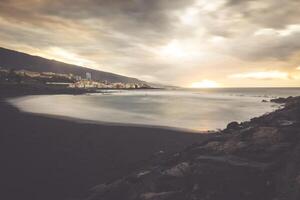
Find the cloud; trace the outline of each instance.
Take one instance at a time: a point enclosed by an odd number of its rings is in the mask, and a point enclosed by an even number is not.
[[[82,64],[86,66],[131,76],[141,76],[147,79],[178,85],[185,75],[198,73],[202,76],[197,80],[203,80],[215,73],[215,78],[221,78],[232,73],[232,67],[237,71],[245,71],[246,66],[256,66],[255,70],[264,71],[258,67],[263,63],[272,61],[272,64],[284,66],[283,71],[295,70],[296,57],[300,52],[300,14],[298,10],[300,4],[300,0],[288,0],[283,3],[281,0],[209,0],[101,0],[1,0],[0,5],[0,45],[5,47],[40,55],[58,58],[67,62]],[[222,64],[223,60],[228,65]]]
[[[288,35],[283,36],[276,32],[267,31],[265,31],[256,33],[256,37],[255,35],[254,38],[250,35],[246,36],[248,37],[247,41],[242,38],[236,39],[232,42],[231,46],[227,49],[230,53],[240,57],[240,58],[245,59],[250,61],[261,60],[273,59],[281,61],[287,61],[294,55],[300,52],[300,40],[299,42],[300,33],[296,32]]]
[[[258,30],[253,34],[256,36],[275,36],[284,37],[289,36],[293,34],[299,33],[300,31],[300,24],[295,24],[297,25],[289,25],[283,29],[278,29],[266,28]]]
[[[277,71],[260,71],[258,72],[250,72],[234,74],[229,76],[229,78],[240,79],[260,79],[264,80],[275,79],[281,79],[285,80],[289,79],[289,74],[285,72]]]
[[[288,0],[283,2],[280,0],[266,0],[262,1],[250,0],[227,0],[227,6],[232,8],[234,11],[238,11],[243,15],[244,19],[253,23],[258,24],[262,27],[271,28],[283,28],[287,25],[292,24],[299,24],[299,14],[298,10],[300,3],[298,0]]]

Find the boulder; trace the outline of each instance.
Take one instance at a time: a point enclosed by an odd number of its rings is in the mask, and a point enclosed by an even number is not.
[[[282,136],[278,129],[274,127],[259,127],[258,130],[253,133],[252,138],[254,143],[261,144],[275,144],[281,141],[282,140]]]
[[[233,130],[239,128],[239,123],[235,121],[234,122],[230,122],[227,126],[227,129]]]
[[[183,177],[189,169],[190,167],[189,163],[185,162],[183,162],[171,168],[166,170],[165,173],[165,174],[176,177]]]

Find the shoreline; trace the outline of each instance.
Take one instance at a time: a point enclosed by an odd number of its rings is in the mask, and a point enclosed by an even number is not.
[[[271,105],[271,101],[266,104],[260,103],[260,99],[255,102],[261,107],[260,111],[251,113],[252,112],[244,112],[249,115],[240,116],[242,118],[232,118],[224,116],[221,121],[221,126],[209,126],[205,128],[195,125],[195,123],[200,123],[195,121],[192,125],[196,126],[190,126],[182,124],[178,125],[175,123],[162,123],[154,121],[142,121],[137,120],[136,123],[132,123],[132,121],[128,120],[115,120],[110,118],[110,116],[106,117],[102,117],[101,112],[99,113],[100,117],[95,117],[87,115],[75,115],[71,112],[66,112],[69,114],[62,113],[59,109],[57,113],[48,108],[48,113],[47,110],[47,104],[44,105],[45,109],[41,109],[42,111],[35,109],[28,109],[22,105],[22,97],[26,100],[26,96],[18,97],[17,98],[20,98],[21,104],[18,104],[18,99],[15,102],[12,97],[11,104],[21,110],[21,111],[30,113],[36,115],[56,118],[65,120],[69,120],[81,123],[87,123],[105,125],[118,126],[143,127],[150,128],[167,129],[176,131],[185,132],[205,134],[210,133],[214,133],[226,128],[226,125],[232,121],[236,121],[240,122],[248,120],[259,115],[263,115],[271,112],[280,107],[277,104]],[[48,94],[55,97],[50,97],[50,105],[56,99],[55,95],[65,95],[69,99],[73,99],[72,95],[91,96],[101,96],[107,92],[104,91],[97,91],[99,92],[87,93],[57,93],[55,92]],[[212,124],[219,122],[212,119],[207,123]],[[243,103],[240,107],[244,107],[243,105],[248,105]],[[160,119],[158,115],[154,119]],[[54,110],[57,105],[53,105]],[[43,100],[43,98],[44,92],[41,96]],[[76,108],[71,108],[77,110],[78,104]],[[262,102],[266,102],[268,101],[263,100]],[[35,105],[31,103],[34,106],[31,106],[35,108]],[[66,105],[67,109],[70,106]],[[28,99],[30,100],[30,94]],[[107,108],[110,109],[109,105]],[[36,93],[37,95],[40,93]]]
[[[68,89],[66,90],[59,91],[55,90],[51,91],[53,92],[46,93],[37,91],[33,92],[29,91],[24,93],[20,95],[14,92],[9,94],[0,95],[0,101],[1,101],[13,107],[21,112],[26,113],[37,116],[57,119],[71,121],[78,123],[87,124],[92,124],[106,126],[130,127],[148,128],[155,129],[169,130],[186,134],[209,134],[217,132],[218,131],[211,130],[197,131],[197,130],[181,128],[180,127],[162,126],[157,125],[137,124],[123,123],[113,122],[109,122],[94,120],[89,120],[66,116],[41,113],[27,112],[19,109],[10,102],[9,101],[10,99],[28,97],[26,96],[45,95],[82,95],[97,94],[101,94],[103,93],[98,91],[100,90],[91,91],[87,91],[81,90],[77,91],[72,89],[68,91]],[[157,88],[153,88],[149,90],[153,90]],[[128,89],[123,89],[127,91]],[[140,90],[142,89],[138,89],[136,90]]]
[[[92,188],[92,192],[88,196],[88,200],[97,200],[101,199],[110,200],[118,199],[129,200],[135,199],[142,200],[156,199],[161,200],[191,200],[195,199],[218,200],[230,199],[251,200],[255,199],[258,200],[299,200],[300,194],[300,97],[275,98],[271,101],[278,103],[285,103],[284,107],[273,112],[265,115],[253,118],[249,121],[239,123],[233,122],[228,124],[227,128],[221,131],[220,134],[214,134],[205,141],[190,146],[183,150],[155,161],[150,162],[146,167],[125,176],[112,182],[97,185]]]
[[[210,134],[218,132],[217,130],[203,130],[203,131],[184,128],[168,126],[164,126],[154,125],[128,123],[112,122],[105,121],[91,120],[72,117],[60,115],[41,113],[28,112],[20,110],[16,105],[15,107],[11,102],[9,102],[10,99],[26,97],[28,97],[27,96],[26,94],[25,96],[19,96],[15,97],[3,98],[6,99],[2,102],[9,104],[8,105],[13,107],[19,111],[19,112],[26,113],[37,116],[56,119],[69,121],[81,124],[90,124],[106,126],[130,127],[144,128],[151,129],[172,130],[170,131],[179,132],[185,134]],[[58,95],[56,94],[48,94],[51,95]],[[81,94],[78,95],[84,95],[85,93]],[[29,96],[33,96],[32,95],[28,95]],[[89,94],[91,93],[86,93]],[[71,94],[66,94],[69,95]]]
[[[63,200],[73,198],[77,199],[86,196],[90,188],[96,184],[114,180],[140,168],[155,157],[165,156],[196,142],[206,140],[209,136],[205,134],[191,134],[182,131],[157,128],[129,126],[118,126],[106,124],[94,124],[78,122],[21,112],[3,101],[7,98],[36,94],[65,94],[64,90],[45,92],[26,90],[21,91],[8,89],[0,92],[0,120],[1,124],[0,143],[0,154],[2,161],[0,168],[1,181],[0,198],[10,200],[24,199],[39,200]],[[82,91],[69,91],[68,94],[82,94]]]
[[[118,126],[111,124],[96,124],[56,118],[43,115],[22,112],[3,101],[7,97],[15,97],[26,94],[31,95],[31,90],[21,92],[12,90],[7,93],[1,92],[0,97],[0,108],[1,134],[0,155],[3,159],[3,163],[0,167],[1,184],[0,198],[11,200],[23,199],[42,200],[88,199],[95,200],[101,199],[110,200],[118,199],[129,200],[136,198],[145,200],[147,196],[160,197],[166,200],[176,200],[189,199],[185,195],[193,195],[200,199],[206,196],[208,200],[239,199],[272,200],[286,191],[275,188],[276,185],[284,186],[285,182],[281,177],[288,176],[298,177],[293,170],[285,168],[291,166],[297,169],[298,165],[298,154],[290,155],[290,152],[297,153],[298,136],[296,134],[300,128],[297,116],[300,116],[300,98],[281,98],[272,101],[276,103],[285,103],[284,107],[242,123],[229,123],[226,129],[212,134],[190,134],[184,131],[156,128],[152,127]],[[54,91],[50,94],[65,94],[64,91]],[[293,179],[288,179],[288,184],[296,184]],[[124,188],[132,188],[128,192],[124,193]],[[160,184],[162,180],[168,187]],[[84,94],[77,91],[75,95]],[[297,195],[292,191],[289,195]],[[33,94],[40,94],[37,90]],[[181,186],[181,190],[175,190]]]

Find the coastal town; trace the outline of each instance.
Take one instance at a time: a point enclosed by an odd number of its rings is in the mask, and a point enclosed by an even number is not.
[[[0,66],[0,83],[5,84],[17,84],[34,85],[38,86],[39,85],[44,85],[69,88],[92,89],[148,89],[153,88],[147,84],[143,83],[138,83],[110,82],[106,80],[94,80],[92,72],[86,72],[84,76],[77,75],[73,74],[67,74],[48,72],[39,72],[24,70],[16,70],[1,68]]]

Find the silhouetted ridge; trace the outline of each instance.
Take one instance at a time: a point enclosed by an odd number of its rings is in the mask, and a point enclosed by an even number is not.
[[[111,82],[135,83],[146,83],[142,81],[135,78],[128,77],[115,74],[92,69],[75,65],[73,65],[53,60],[46,59],[38,56],[34,56],[16,51],[11,50],[0,47],[0,67],[9,69],[22,70],[26,70],[40,72],[52,72],[56,73],[69,74],[69,73],[80,76],[85,77],[86,72],[92,73],[93,80],[97,81],[101,81],[105,80]]]

